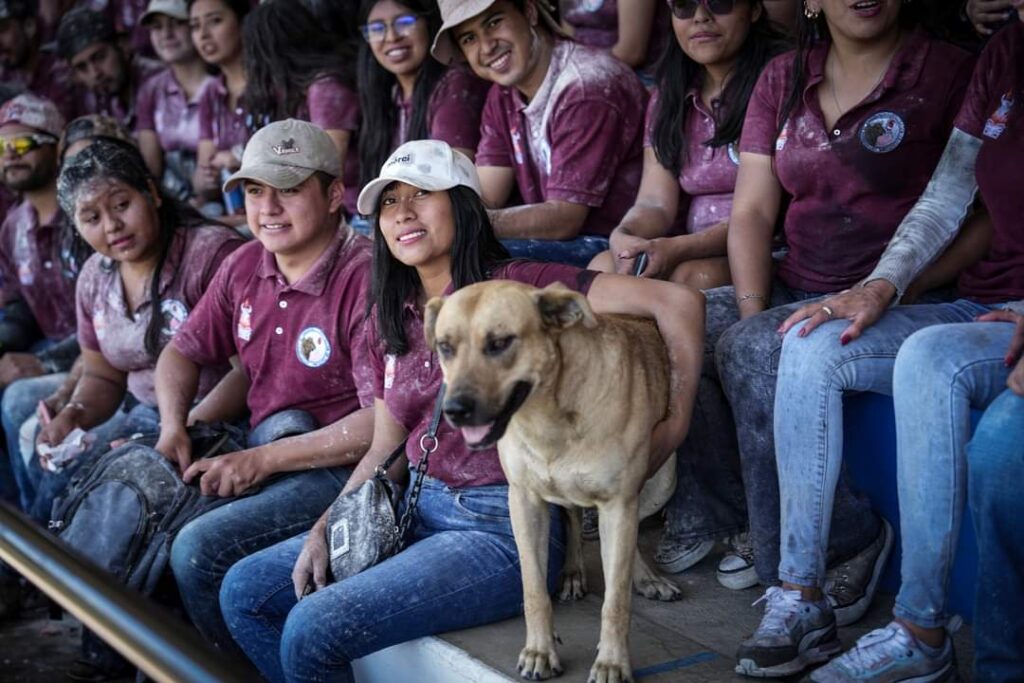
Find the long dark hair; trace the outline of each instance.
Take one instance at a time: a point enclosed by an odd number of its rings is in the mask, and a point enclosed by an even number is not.
[[[353,57],[350,44],[338,40],[323,29],[313,14],[303,5],[293,0],[270,0],[261,4],[246,17],[243,26],[243,44],[246,78],[245,107],[257,122],[267,123],[295,115],[305,101],[307,89],[315,81],[324,77],[333,77],[354,90],[355,80],[352,69]]]
[[[468,187],[457,186],[447,191],[451,200],[454,228],[454,237],[451,252],[452,285],[456,289],[488,279],[489,273],[497,264],[509,259],[509,253],[497,238],[482,200]],[[423,289],[415,268],[404,264],[394,257],[380,232],[379,211],[374,214],[373,222],[375,235],[372,274],[372,296],[368,303],[368,311],[377,308],[377,331],[388,353],[402,355],[410,349],[405,331],[404,314],[406,304],[417,299]]]
[[[161,307],[160,280],[176,231],[211,223],[191,206],[165,194],[156,180],[151,176],[141,155],[136,148],[118,141],[98,139],[87,148],[67,160],[58,178],[58,197],[64,212],[70,217],[74,216],[78,192],[84,185],[101,178],[115,180],[134,188],[152,202],[159,198],[160,204],[158,210],[160,255],[150,282],[151,317],[145,333],[144,347],[148,355],[155,361],[161,350],[161,332],[164,322]]]
[[[813,19],[800,12],[798,16],[796,30],[796,46],[791,71],[790,85],[780,110],[777,131],[780,136],[806,87],[807,75],[807,59],[812,48],[820,41],[828,38],[829,32],[825,16],[823,12]],[[901,28],[906,29],[922,26],[933,35],[938,35],[929,20],[929,14],[923,6],[923,2],[900,2],[899,24]]]
[[[375,178],[377,170],[381,168],[394,148],[394,132],[400,118],[393,98],[398,79],[378,63],[368,44],[364,41],[359,45],[358,60],[359,98],[363,120],[372,123],[361,130],[358,142],[360,181],[363,186]],[[445,73],[446,67],[428,54],[420,68],[414,88],[407,136],[408,140],[429,138],[428,121],[429,102],[435,87]],[[395,0],[426,21],[428,40],[438,32],[442,22],[435,0]],[[357,17],[359,25],[365,24],[372,8],[382,0],[362,0]]]
[[[685,53],[677,40],[673,38],[668,44],[657,66],[658,104],[652,131],[652,146],[659,163],[675,175],[679,174],[684,161],[687,142],[684,138],[684,125],[689,107],[686,96],[690,89],[700,84],[705,68],[693,60]],[[720,107],[715,113],[715,135],[703,144],[715,148],[724,146],[739,140],[750,96],[764,66],[770,59],[791,47],[786,38],[773,27],[762,5],[760,17],[753,22],[722,94]],[[754,10],[762,0],[747,0]]]

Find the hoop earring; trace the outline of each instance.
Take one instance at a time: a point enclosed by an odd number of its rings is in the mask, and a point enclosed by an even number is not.
[[[811,10],[809,6],[805,0],[804,7],[804,13],[806,18],[813,20],[817,19],[821,13],[821,9]]]

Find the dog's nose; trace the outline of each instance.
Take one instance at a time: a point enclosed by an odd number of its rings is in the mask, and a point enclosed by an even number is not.
[[[464,423],[470,419],[474,412],[475,408],[475,402],[472,397],[462,394],[447,397],[444,402],[443,406],[443,410],[447,418],[452,422],[458,424]]]

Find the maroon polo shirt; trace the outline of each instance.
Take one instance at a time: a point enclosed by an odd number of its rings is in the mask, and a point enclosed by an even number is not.
[[[278,269],[273,255],[258,242],[247,243],[227,260],[210,285],[207,292],[173,342],[176,349],[198,365],[221,364],[237,354],[251,383],[247,400],[251,423],[254,427],[270,415],[289,408],[309,411],[321,427],[329,425],[372,401],[369,384],[355,374],[365,368],[363,324],[371,261],[370,242],[343,226],[306,276],[290,286]]]
[[[299,119],[306,120],[325,130],[345,130],[351,133],[345,159],[342,178],[345,186],[345,205],[351,216],[357,214],[356,201],[361,188],[359,183],[358,134],[361,116],[357,93],[336,78],[330,76],[320,78],[309,85],[306,95],[306,101],[295,115]]]
[[[75,331],[75,283],[73,274],[65,272],[61,258],[62,236],[65,230],[72,229],[68,220],[60,209],[48,223],[41,225],[36,211],[28,201],[23,201],[8,212],[0,230],[0,306],[18,299],[23,299],[31,311],[44,336],[48,339],[63,339]]]
[[[118,95],[112,95],[100,94],[94,91],[82,91],[80,110],[81,114],[101,114],[109,116],[131,130],[135,130],[135,107],[137,94],[148,79],[156,75],[166,68],[161,61],[135,55],[129,66],[129,76],[125,101]]]
[[[740,147],[742,152],[772,156],[779,183],[791,199],[783,224],[790,251],[780,264],[776,275],[788,286],[812,292],[833,292],[852,286],[871,272],[904,216],[922,194],[944,149],[969,80],[975,59],[963,50],[931,38],[919,30],[907,35],[880,84],[859,104],[847,112],[830,130],[826,130],[818,100],[829,43],[819,43],[808,52],[806,87],[779,135],[782,104],[787,96],[794,52],[771,60],[760,77],[749,102]]]
[[[219,75],[208,80],[198,96],[199,106],[199,140],[212,140],[217,151],[233,150],[235,147],[242,148],[248,140],[250,133],[247,123],[247,114],[243,106],[229,107],[229,95],[223,76]],[[240,151],[237,156],[241,157]]]
[[[429,98],[426,124],[429,138],[446,142],[452,147],[476,151],[480,138],[480,120],[483,107],[491,84],[475,76],[465,64],[458,64],[448,67]],[[399,113],[399,120],[393,144],[395,148],[409,140],[408,129],[412,112],[412,100],[402,100],[401,89],[395,88],[395,100]]]
[[[134,311],[129,312],[117,263],[94,253],[86,262],[78,281],[77,296],[78,339],[82,348],[101,353],[111,366],[127,374],[128,391],[142,403],[153,406],[157,405],[154,382],[156,360],[146,352],[144,342],[153,311],[148,286],[142,301]],[[190,228],[179,228],[173,238],[160,281],[160,313],[163,318],[162,339],[164,344],[175,336],[201,298],[221,263],[245,241],[235,232],[220,225]],[[227,362],[204,365],[200,372],[199,395],[204,397],[231,367]]]
[[[70,121],[78,115],[76,97],[77,91],[72,81],[68,66],[54,55],[47,53],[38,53],[34,68],[28,70],[7,68],[0,65],[0,82],[21,87],[26,91],[48,99],[56,105],[66,120]]]
[[[442,371],[436,355],[427,346],[424,335],[422,312],[416,304],[408,303],[405,310],[405,329],[410,351],[400,356],[387,354],[378,335],[374,316],[367,326],[368,348],[375,397],[383,400],[392,417],[409,432],[406,453],[410,463],[417,464],[422,456],[418,441],[429,427],[442,378]],[[429,475],[457,488],[506,483],[496,448],[480,451],[470,451],[460,432],[442,419],[437,434],[439,449],[430,456],[428,468]],[[511,280],[540,287],[559,282],[586,295],[597,273],[562,264],[529,262],[517,260],[501,264],[490,275],[491,280]]]
[[[165,152],[179,151],[183,150],[195,154],[199,138],[199,97],[207,81],[190,101],[174,76],[174,72],[168,68],[153,76],[140,88],[136,101],[136,131],[152,131],[156,133],[161,147]]]
[[[607,52],[564,40],[556,40],[547,74],[534,98],[528,104],[517,89],[492,84],[482,115],[481,138],[476,157],[477,167],[512,167],[515,171],[518,189],[524,205],[556,200],[591,207],[581,234],[609,235],[633,203],[639,186],[642,169],[643,120],[648,94],[634,72]]]
[[[739,156],[737,144],[714,148],[704,143],[714,137],[716,128],[713,112],[706,107],[701,98],[699,86],[694,86],[685,96],[687,110],[683,125],[684,144],[678,181],[682,192],[680,206],[687,207],[685,233],[698,233],[729,219],[738,170]],[[648,106],[646,125],[645,147],[653,147],[652,138],[654,125],[660,103],[659,93],[655,91]]]
[[[1015,21],[989,41],[980,58],[956,123],[957,128],[983,141],[976,163],[976,175],[980,194],[992,220],[993,234],[988,255],[961,274],[957,287],[962,295],[983,303],[993,303],[1024,299],[1024,168],[1021,164],[1024,157],[1024,23]]]

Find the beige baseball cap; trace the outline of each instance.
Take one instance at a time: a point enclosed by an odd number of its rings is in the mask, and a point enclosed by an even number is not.
[[[402,182],[428,191],[443,191],[458,186],[468,187],[478,195],[482,195],[479,178],[474,164],[469,158],[443,141],[433,140],[418,140],[405,143],[395,150],[382,167],[379,177],[367,184],[360,193],[357,202],[357,210],[364,215],[370,215],[377,212],[380,196],[386,187],[394,182]]]
[[[467,20],[477,16],[493,5],[498,0],[437,0],[443,22],[431,49],[432,56],[446,66],[454,61],[463,61],[464,57],[450,35],[450,30]],[[539,17],[556,36],[568,38],[569,36],[555,19],[552,8],[547,0],[531,0],[537,6]]]
[[[154,15],[161,14],[166,15],[178,20],[185,21],[189,20],[189,15],[188,6],[186,0],[151,0],[148,5],[146,11],[140,19],[140,24],[145,25]]]
[[[341,177],[342,169],[337,148],[324,130],[311,123],[295,119],[289,119],[269,124],[255,133],[245,145],[240,169],[224,182],[223,191],[230,192],[240,181],[253,180],[280,189],[288,189],[300,184],[319,171],[335,177]]]

